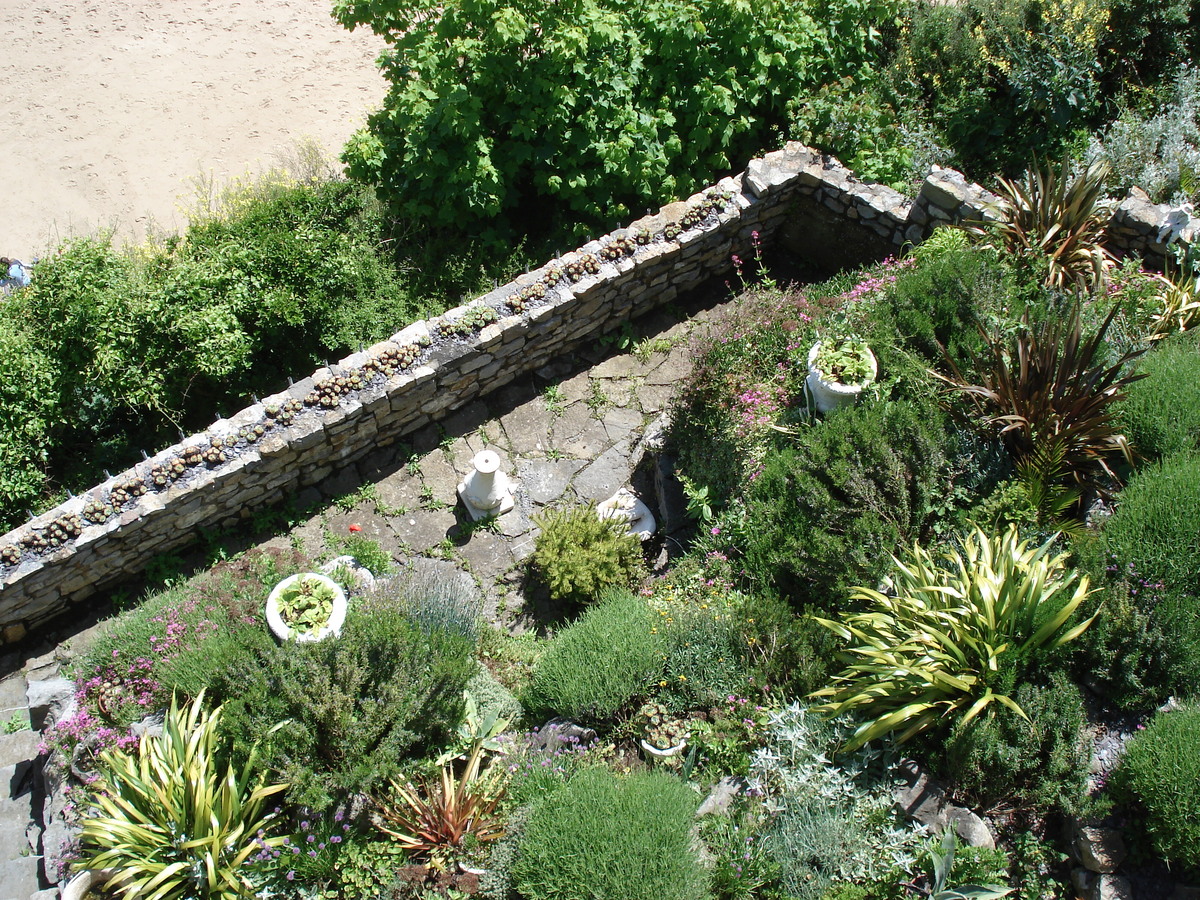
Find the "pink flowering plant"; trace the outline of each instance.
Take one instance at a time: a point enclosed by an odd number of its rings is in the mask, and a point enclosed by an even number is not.
[[[203,652],[195,652],[212,638],[242,627],[264,627],[260,606],[279,573],[305,569],[307,561],[298,553],[256,551],[213,568],[193,581],[173,587],[148,599],[137,610],[113,620],[77,667],[74,711],[47,731],[43,749],[53,753],[52,764],[71,770],[76,777],[90,778],[96,758],[108,748],[133,749],[138,743],[131,725],[167,707],[178,677],[174,667],[185,652],[206,663]]]

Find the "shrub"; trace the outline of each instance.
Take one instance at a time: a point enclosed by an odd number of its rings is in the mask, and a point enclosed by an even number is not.
[[[1126,397],[1118,406],[1120,419],[1135,451],[1148,458],[1153,459],[1183,451],[1200,450],[1200,349],[1197,332],[1185,332],[1164,340],[1140,361],[1138,372],[1145,374],[1145,378],[1129,386]]]
[[[520,702],[505,686],[498,681],[484,665],[480,664],[475,673],[468,681],[466,687],[467,692],[475,699],[481,718],[485,719],[494,713],[498,719],[506,719],[513,723],[520,718],[523,712]]]
[[[785,696],[804,696],[826,684],[834,664],[837,641],[830,631],[818,625],[811,615],[815,610],[807,605],[798,610],[774,594],[757,594],[749,597],[739,612],[739,623],[753,680],[761,687],[775,689]]]
[[[892,74],[904,102],[921,105],[961,165],[974,172],[1012,171],[1025,165],[1032,154],[1058,153],[1076,129],[1087,124],[1098,99],[1097,43],[1107,17],[1107,6],[1096,1],[1073,5],[1063,0],[972,0],[957,4],[915,4],[900,37]]]
[[[643,772],[621,778],[607,770],[598,768],[580,771],[566,785],[534,808],[519,846],[519,855],[512,869],[513,882],[520,896],[533,900],[696,900],[705,895],[705,877],[693,846],[692,829],[698,797],[683,781],[663,772]]]
[[[898,867],[911,869],[920,836],[898,824],[892,812],[890,778],[881,777],[889,765],[878,752],[845,753],[835,765],[831,760],[846,730],[842,724],[826,721],[801,705],[793,704],[772,715],[767,726],[767,745],[753,753],[751,775],[754,783],[764,794],[764,803],[770,816],[765,842],[770,856],[779,864],[786,895],[804,900],[816,900],[836,884],[877,882]]]
[[[1090,745],[1085,729],[1086,719],[1081,691],[1063,673],[1055,673],[1046,684],[1021,684],[1014,694],[1014,700],[1028,717],[1027,721],[1008,708],[988,719],[954,727],[945,745],[946,772],[959,793],[970,799],[972,808],[991,808],[1001,803],[1035,810],[1043,815],[1053,812],[1075,814],[1086,792]]]
[[[859,71],[878,45],[877,33],[866,24],[886,15],[890,5],[876,0],[841,0],[821,5],[821,15],[785,2],[768,2],[751,9],[726,0],[699,0],[679,6],[658,1],[638,5],[592,0],[570,8],[545,0],[503,4],[483,0],[456,6],[450,15],[440,4],[342,0],[335,13],[347,28],[366,24],[390,44],[383,70],[392,86],[382,108],[350,142],[343,156],[353,177],[374,185],[401,220],[460,232],[502,225],[529,228],[528,210],[538,208],[540,221],[568,219],[590,225],[614,221],[686,194],[751,155],[784,120],[787,102],[807,89]]]
[[[462,635],[440,630],[425,632],[394,608],[361,602],[352,606],[340,636],[308,644],[270,645],[260,657],[222,673],[213,686],[225,702],[235,749],[251,742],[269,722],[289,720],[270,744],[264,760],[292,781],[291,800],[319,812],[352,793],[372,790],[398,774],[404,758],[423,753],[447,740],[462,717],[464,687],[475,670],[471,641]]]
[[[5,314],[0,320],[0,534],[18,525],[26,513],[38,505],[46,488],[45,472],[53,443],[52,435],[61,419],[54,387],[59,376],[53,357],[36,346],[32,338],[34,324],[12,314],[11,303],[5,298]]]
[[[967,359],[980,345],[978,324],[985,311],[1001,307],[1011,291],[1009,272],[989,252],[967,247],[952,248],[940,253],[927,255],[923,244],[917,264],[900,273],[882,301],[876,305],[876,316],[889,319],[904,346],[918,352],[930,364],[940,363],[945,352],[958,362]]]
[[[899,401],[866,403],[828,415],[822,424],[801,430],[794,441],[768,456],[761,475],[751,483],[746,512],[746,569],[763,587],[774,586],[796,605],[808,603],[825,610],[838,608],[853,582],[875,582],[883,573],[889,553],[916,537],[942,483],[945,464],[943,420],[935,405]]]
[[[647,691],[662,669],[665,641],[656,628],[656,616],[644,600],[627,593],[616,593],[588,610],[574,623],[557,634],[535,667],[527,705],[531,709],[556,713],[578,720],[602,720],[610,717],[635,697]]]
[[[1178,671],[1179,663],[1200,659],[1200,655],[1166,630],[1161,613],[1161,588],[1138,578],[1118,578],[1081,608],[1081,615],[1090,615],[1102,605],[1104,612],[1080,638],[1077,648],[1076,665],[1079,679],[1121,709],[1139,710],[1159,706],[1172,694],[1195,682]]]
[[[1129,742],[1116,772],[1115,785],[1118,794],[1137,804],[1137,813],[1131,820],[1139,824],[1155,853],[1167,862],[1188,869],[1200,869],[1200,707],[1191,706],[1156,715],[1146,729]]]
[[[377,582],[371,604],[378,608],[392,608],[402,613],[428,633],[443,632],[461,635],[474,643],[478,636],[482,601],[477,588],[471,578],[453,567],[444,567],[434,564],[420,566],[402,575]]]
[[[216,761],[221,708],[205,713],[202,693],[184,710],[173,700],[165,718],[161,736],[143,735],[135,757],[113,748],[101,753],[99,781],[91,784],[81,836],[89,869],[114,869],[117,889],[126,900],[148,896],[152,900],[236,900],[254,891],[242,868],[252,853],[281,845],[283,838],[264,835],[274,815],[262,812],[265,799],[288,788],[284,783],[267,786],[256,766],[257,754],[253,748],[238,772],[232,764],[221,774]]]
[[[666,640],[666,657],[660,690],[655,693],[675,712],[707,707],[733,693],[739,692],[745,684],[746,674],[743,664],[743,641],[739,623],[733,614],[727,611],[691,608],[684,606],[669,611],[660,621],[670,618],[670,622],[663,630]]]
[[[1140,578],[1163,583],[1168,591],[1183,591],[1195,597],[1200,575],[1200,458],[1185,455],[1168,458],[1144,468],[1131,479],[1120,495],[1116,512],[1106,521],[1102,534],[1102,546],[1110,562],[1122,568],[1132,567]]]
[[[598,517],[592,505],[546,511],[532,520],[541,530],[535,539],[531,564],[549,589],[552,598],[577,603],[594,602],[606,588],[633,586],[643,569],[640,543],[637,537],[628,533],[623,523]]]
[[[1144,87],[1153,87],[1159,84],[1170,68],[1189,58],[1189,13],[1194,7],[1193,0],[1109,0],[1110,19],[1101,37],[1101,59],[1105,89],[1110,96],[1117,95],[1132,83]]]
[[[814,695],[827,698],[822,710],[832,716],[855,711],[867,719],[855,731],[847,747],[853,748],[901,728],[900,743],[933,725],[958,717],[962,729],[982,713],[992,714],[999,703],[1028,718],[1008,693],[1025,668],[1040,654],[1071,641],[1088,627],[1090,620],[1062,630],[1088,594],[1088,579],[1065,571],[1065,554],[1051,556],[1051,542],[1030,550],[1013,526],[1002,536],[991,537],[977,530],[968,537],[962,550],[945,553],[941,564],[916,544],[906,563],[893,557],[896,568],[891,578],[892,597],[870,588],[854,588],[854,598],[870,602],[868,611],[844,616],[841,621],[817,620],[852,645],[842,654],[848,664],[833,684]]]
[[[1181,66],[1159,109],[1148,115],[1129,109],[1110,124],[1101,137],[1093,139],[1089,154],[1107,162],[1113,169],[1113,186],[1121,190],[1138,187],[1146,191],[1153,202],[1177,202],[1200,199],[1200,69],[1185,64]]]
[[[1106,335],[1120,308],[1115,305],[1094,333],[1085,338],[1078,303],[1063,317],[1051,315],[1035,326],[1027,313],[1014,340],[1000,334],[989,337],[986,353],[974,361],[978,381],[969,380],[951,360],[952,376],[942,379],[971,404],[977,426],[998,437],[1008,448],[1035,507],[1051,520],[1072,508],[1083,487],[1103,492],[1097,474],[1111,472],[1109,462],[1117,455],[1130,459],[1129,444],[1119,428],[1115,403],[1123,398],[1123,389],[1140,376],[1128,373],[1125,365],[1141,351],[1129,351],[1113,362],[1106,359]]]
[[[1001,178],[998,191],[1000,198],[995,210],[1000,220],[987,228],[989,236],[1004,250],[1031,263],[1039,272],[1044,268],[1046,286],[1054,289],[1075,288],[1100,288],[1113,259],[1102,243],[1104,229],[1111,214],[1104,202],[1104,184],[1110,170],[1106,162],[1092,162],[1082,173],[1072,176],[1069,157],[1065,157],[1056,169],[1048,163],[1034,163],[1018,182]]]

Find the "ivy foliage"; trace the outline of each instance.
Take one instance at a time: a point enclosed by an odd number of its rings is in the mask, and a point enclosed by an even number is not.
[[[771,134],[785,124],[788,101],[799,94],[863,69],[879,39],[872,25],[893,5],[887,0],[568,0],[456,0],[450,4],[434,0],[340,0],[334,14],[345,27],[368,26],[390,44],[379,63],[391,86],[383,107],[349,143],[343,157],[353,178],[377,185],[379,196],[401,217],[430,227],[463,230],[479,224],[498,236],[505,222],[525,233],[567,216],[580,225],[612,222],[692,191],[773,141]]]

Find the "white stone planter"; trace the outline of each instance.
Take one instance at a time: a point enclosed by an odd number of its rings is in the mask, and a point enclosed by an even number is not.
[[[118,869],[103,869],[99,870],[82,870],[75,875],[66,883],[61,892],[61,900],[89,900],[99,896],[99,891],[107,886],[117,873]]]
[[[640,744],[643,750],[650,756],[654,758],[663,759],[674,757],[679,755],[683,752],[687,745],[686,737],[683,741],[669,748],[658,748],[644,739],[640,739]]]
[[[268,625],[273,634],[282,641],[312,642],[321,640],[331,635],[338,635],[345,619],[348,604],[346,594],[338,584],[326,576],[318,573],[301,573],[284,579],[272,589],[266,604],[266,616]],[[283,591],[302,579],[318,581],[332,589],[334,593],[331,615],[324,627],[313,631],[303,632],[294,630],[284,622],[281,616],[279,602]]]
[[[870,376],[866,382],[853,385],[845,385],[835,381],[828,381],[814,364],[821,348],[821,343],[817,342],[810,350],[808,357],[808,375],[806,384],[813,397],[815,408],[822,413],[828,413],[855,403],[862,391],[874,381],[878,373],[877,361],[872,352],[868,349]]]
[[[656,521],[649,507],[628,489],[622,487],[616,494],[599,504],[596,511],[599,518],[625,523],[629,533],[638,537],[642,542],[652,537],[656,529]]]

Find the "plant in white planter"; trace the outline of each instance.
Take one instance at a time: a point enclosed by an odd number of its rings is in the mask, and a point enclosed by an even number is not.
[[[689,735],[684,722],[670,715],[664,706],[656,702],[648,702],[639,710],[638,717],[642,726],[641,747],[652,757],[665,758],[679,755],[686,746]]]
[[[326,576],[318,573],[301,573],[284,579],[271,591],[266,603],[266,617],[270,629],[280,640],[306,642],[316,641],[339,633],[347,611],[347,596],[338,584]]]
[[[807,361],[809,370],[807,385],[812,394],[818,412],[827,413],[855,402],[862,391],[874,381],[878,373],[877,361],[866,341],[856,336],[848,335],[818,341],[810,350]]]

